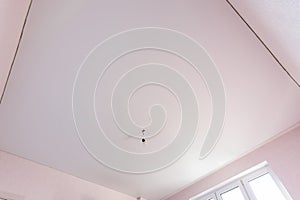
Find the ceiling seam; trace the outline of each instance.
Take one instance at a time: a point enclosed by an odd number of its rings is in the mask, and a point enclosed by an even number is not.
[[[32,3],[33,0],[30,0],[30,1],[26,15],[24,21],[21,31],[18,42],[14,55],[7,77],[3,90],[3,91],[0,98],[0,104],[1,104],[6,90],[7,86],[12,70],[14,64],[16,59],[17,53],[19,49],[20,44],[24,31],[27,20],[29,13]]]
[[[267,50],[270,54],[280,66],[290,78],[299,88],[300,86],[300,85],[297,81],[288,71],[283,65],[280,61],[270,49],[266,44],[254,30],[249,24],[242,16],[233,5],[229,0],[225,0],[227,3],[234,11],[244,23],[256,37],[260,42]]]

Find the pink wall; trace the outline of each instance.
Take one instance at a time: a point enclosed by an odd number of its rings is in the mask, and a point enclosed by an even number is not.
[[[230,164],[222,168],[216,172],[202,179],[181,191],[168,198],[168,200],[186,200],[193,196],[202,192],[254,166],[264,161],[268,161],[269,165],[277,175],[290,194],[293,199],[300,199],[299,182],[300,178],[300,123],[299,122],[296,127],[284,134],[250,153],[237,160]]]
[[[101,199],[118,200],[134,200],[135,198],[126,195],[92,183],[80,179],[53,169],[35,163],[0,151],[0,196],[3,195],[7,198],[12,195],[6,193],[10,193],[17,194],[14,199],[19,200],[23,199],[28,200],[97,200]]]
[[[30,0],[1,0],[0,3],[0,61],[0,95],[2,94],[4,87],[9,71],[16,49],[24,22],[27,11],[29,6]]]

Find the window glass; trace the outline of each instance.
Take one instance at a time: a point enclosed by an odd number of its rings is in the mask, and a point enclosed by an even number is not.
[[[247,170],[247,172],[243,172],[230,180],[225,181],[218,185],[213,188],[211,188],[202,195],[200,194],[196,196],[191,198],[190,200],[292,200],[292,199],[280,181],[272,171],[266,164],[266,162],[259,165],[265,165],[264,167],[252,169]]]
[[[277,200],[286,200],[286,199],[283,195],[278,187],[269,173],[268,173],[261,176],[250,181],[249,180],[249,184],[257,200],[264,200],[268,199]]]
[[[235,187],[237,188],[234,188],[221,194],[222,200],[245,200],[241,191],[239,187]]]

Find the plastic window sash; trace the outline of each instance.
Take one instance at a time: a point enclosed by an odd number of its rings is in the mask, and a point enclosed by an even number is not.
[[[214,187],[203,192],[195,196],[190,198],[189,200],[208,200],[212,198],[215,200],[222,200],[221,194],[222,194],[231,190],[237,187],[240,187],[240,189],[245,199],[246,200],[256,200],[255,196],[249,184],[249,180],[250,181],[266,174],[269,173],[278,187],[281,192],[286,199],[287,200],[293,200],[284,186],[276,175],[271,169],[268,165],[266,161],[263,162],[235,176],[219,184]]]

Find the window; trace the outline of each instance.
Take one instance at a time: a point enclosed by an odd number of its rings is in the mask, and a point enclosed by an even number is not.
[[[207,200],[216,200],[216,198],[215,194],[208,194],[210,195],[203,196],[202,199]]]
[[[236,188],[231,189],[228,191],[226,191],[220,195],[223,200],[230,200],[234,199],[239,200],[245,200],[244,196],[243,198],[243,193],[241,191],[239,187],[234,187]]]
[[[189,200],[292,200],[292,199],[286,190],[272,171],[267,165],[265,162],[245,172],[205,192],[195,196]]]
[[[232,187],[226,188],[224,189],[223,187],[223,191],[219,192],[217,192],[217,195],[218,199],[227,200],[246,200],[246,196],[245,198],[244,194],[241,189],[243,187],[239,186],[234,186]]]

